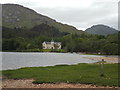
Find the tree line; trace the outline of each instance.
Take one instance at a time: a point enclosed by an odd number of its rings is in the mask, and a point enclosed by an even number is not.
[[[38,49],[42,49],[42,43],[45,41],[50,41],[52,40],[62,42],[62,49],[66,50],[68,52],[79,52],[92,53],[101,54],[114,55],[118,55],[119,53],[118,47],[120,42],[119,41],[118,37],[120,34],[120,33],[109,35],[108,36],[96,35],[89,34],[84,32],[80,34],[72,34],[64,32],[61,32],[57,29],[48,25],[42,24],[40,25],[38,25],[29,30],[30,29],[22,28],[23,29],[17,28],[11,29],[5,28],[3,29],[3,33],[2,50],[5,51],[16,51],[33,49],[38,50]]]

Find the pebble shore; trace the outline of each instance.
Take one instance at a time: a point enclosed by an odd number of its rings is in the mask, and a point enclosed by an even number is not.
[[[20,80],[6,79],[7,80],[3,80],[2,84],[2,88],[118,88],[116,87],[111,87],[105,86],[107,87],[101,86],[97,86],[90,84],[77,84],[65,83],[61,83],[51,84],[47,83],[39,84],[35,84],[31,83],[35,80],[31,79],[23,79],[25,80],[20,79]]]

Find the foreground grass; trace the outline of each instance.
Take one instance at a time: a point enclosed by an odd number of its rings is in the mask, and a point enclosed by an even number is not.
[[[2,72],[3,76],[7,76],[8,78],[17,79],[27,79],[32,78],[36,80],[32,83],[58,83],[63,82],[72,83],[76,83],[93,84],[103,86],[118,86],[118,64],[105,64],[105,71],[104,69],[105,73],[105,76],[103,77],[99,76],[101,75],[101,71],[100,64],[80,64],[76,65],[62,65],[56,66],[40,67],[30,67],[24,68],[13,70],[6,70]]]

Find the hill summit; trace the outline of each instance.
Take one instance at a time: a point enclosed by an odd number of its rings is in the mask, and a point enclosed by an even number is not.
[[[91,34],[103,35],[107,35],[117,33],[119,31],[111,27],[105,25],[99,24],[100,25],[95,25],[85,30],[85,32],[87,32]]]

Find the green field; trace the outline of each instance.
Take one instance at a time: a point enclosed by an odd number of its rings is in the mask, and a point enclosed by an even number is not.
[[[40,83],[59,83],[63,82],[68,83],[79,83],[90,84],[94,84],[98,86],[116,86],[120,86],[120,85],[118,85],[118,64],[105,64],[104,67],[104,76],[101,76],[101,65],[99,64],[78,64],[76,65],[59,65],[55,66],[41,67],[29,67],[13,70],[5,70],[2,72],[3,76],[7,76],[8,78],[17,79],[27,79],[32,78],[36,81],[32,82],[37,84]]]

